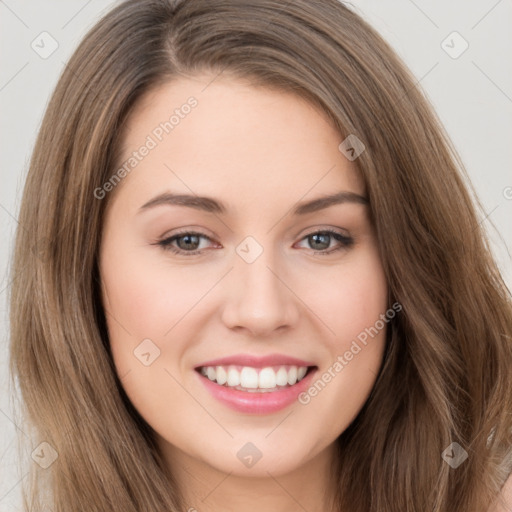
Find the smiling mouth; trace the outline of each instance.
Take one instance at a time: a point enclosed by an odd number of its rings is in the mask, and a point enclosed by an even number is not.
[[[269,393],[291,388],[306,377],[306,376],[318,367],[314,366],[281,365],[258,368],[248,366],[230,365],[219,365],[217,366],[205,366],[195,369],[203,376],[218,385],[226,388],[253,393]]]

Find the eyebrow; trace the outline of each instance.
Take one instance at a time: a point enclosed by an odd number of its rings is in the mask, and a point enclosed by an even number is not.
[[[165,205],[173,205],[186,207],[217,214],[225,214],[229,209],[221,202],[209,197],[184,194],[175,194],[167,192],[159,195],[153,198],[140,207],[139,212],[158,206]],[[338,204],[351,203],[367,205],[370,203],[367,198],[358,194],[347,191],[342,191],[337,193],[320,197],[306,202],[298,203],[293,210],[292,215],[303,215],[315,212]]]

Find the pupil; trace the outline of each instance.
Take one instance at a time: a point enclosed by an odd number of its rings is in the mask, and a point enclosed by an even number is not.
[[[194,246],[198,244],[199,243],[197,235],[184,235],[178,239],[178,245],[179,245],[181,249],[194,249],[197,247],[191,247],[190,243]],[[179,243],[183,240],[187,240],[186,244]],[[190,240],[193,239],[192,243]]]
[[[325,247],[316,247],[316,249],[324,249],[329,247],[329,239],[330,235],[328,234],[315,234],[310,236],[313,241],[313,245],[316,244],[318,239],[322,237],[328,241],[322,243],[320,240],[320,245],[325,245]]]

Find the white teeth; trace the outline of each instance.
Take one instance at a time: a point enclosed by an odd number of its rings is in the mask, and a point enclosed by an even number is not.
[[[223,367],[217,365],[216,370],[216,380],[218,384],[222,385],[227,382],[227,373]]]
[[[293,366],[285,366],[258,368],[229,366],[203,367],[200,370],[201,374],[220,385],[251,391],[266,390],[276,390],[282,387],[291,386],[302,380],[307,372],[308,367],[299,367]]]
[[[244,367],[240,373],[240,386],[247,388],[252,388],[254,389],[258,387],[258,375],[257,371],[253,368],[249,367]]]
[[[288,374],[288,384],[291,385],[295,384],[297,381],[297,367],[293,366],[289,369]]]
[[[270,389],[276,387],[276,374],[271,367],[266,367],[261,370],[258,377],[258,388]]]
[[[284,367],[281,367],[278,371],[276,375],[276,384],[279,386],[286,386],[288,382],[288,373]]]
[[[239,372],[234,368],[229,368],[227,373],[228,373],[227,385],[231,387],[234,387],[240,385],[240,372]]]

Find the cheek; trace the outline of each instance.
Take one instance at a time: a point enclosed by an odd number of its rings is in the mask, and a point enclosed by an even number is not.
[[[308,294],[310,302],[314,311],[328,329],[326,333],[326,340],[331,340],[330,344],[341,350],[348,343],[374,324],[387,309],[387,284],[380,260],[376,251],[372,248],[367,251],[362,251],[350,261],[331,272],[312,289],[311,285]]]
[[[179,407],[180,388],[165,370],[171,368],[170,361],[179,361],[186,348],[186,335],[174,336],[171,343],[165,343],[166,335],[184,316],[196,300],[197,292],[192,285],[187,286],[184,273],[170,271],[164,267],[148,260],[146,254],[151,253],[147,248],[133,249],[126,251],[117,250],[114,242],[104,248],[101,269],[104,301],[111,349],[114,362],[123,387],[134,407],[146,418],[148,411],[160,411],[162,406],[162,394],[165,390],[168,406]],[[181,329],[187,324],[183,322],[178,325]]]
[[[141,247],[141,250],[117,256],[114,251],[105,253],[105,262],[102,268],[102,278],[107,297],[105,303],[111,315],[110,322],[117,331],[123,326],[134,338],[153,338],[160,341],[185,315],[211,285],[212,276],[202,276],[201,272],[187,272],[183,269],[169,267],[163,257],[157,263],[146,256],[150,252]],[[115,343],[115,336],[112,341]]]
[[[318,378],[300,402],[317,408],[317,413],[332,417],[332,432],[342,432],[354,418],[364,404],[375,382],[382,360],[385,344],[387,326],[394,313],[387,318],[388,304],[388,287],[377,250],[373,249],[358,254],[358,258],[349,264],[330,281],[328,297],[317,301],[319,317],[322,313],[325,322],[336,333],[326,337],[330,358],[320,370]],[[338,413],[341,404],[344,414]]]

